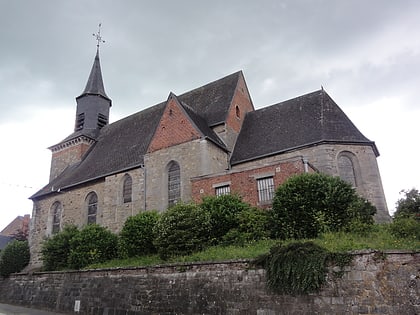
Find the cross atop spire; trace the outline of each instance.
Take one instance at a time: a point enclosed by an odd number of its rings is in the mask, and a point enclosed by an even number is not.
[[[100,33],[101,29],[101,23],[99,23],[98,27],[98,31],[95,35],[95,33],[91,34],[96,38],[97,44],[97,46],[98,50],[101,43],[105,43],[104,39],[103,41],[102,38],[102,37]]]

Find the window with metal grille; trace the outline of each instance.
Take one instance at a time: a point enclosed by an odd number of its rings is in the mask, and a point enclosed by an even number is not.
[[[123,184],[123,203],[128,203],[132,201],[132,179],[130,175],[129,174],[125,174]]]
[[[56,234],[56,233],[60,232],[61,224],[61,219],[62,207],[61,203],[57,201],[52,206],[52,234]]]
[[[96,193],[94,192],[92,192],[88,194],[87,199],[87,223],[90,224],[95,224],[96,222],[97,211],[98,203],[98,198]]]
[[[180,185],[180,167],[178,163],[174,161],[171,161],[168,166],[168,205],[169,207],[175,205],[180,199],[180,192],[181,194]]]
[[[274,182],[273,177],[267,177],[263,178],[257,179],[257,185],[259,202],[262,203],[271,203],[273,199],[274,195]]]
[[[223,185],[225,186],[220,186],[215,188],[215,193],[217,197],[220,196],[225,195],[229,195],[230,193],[230,185]]]

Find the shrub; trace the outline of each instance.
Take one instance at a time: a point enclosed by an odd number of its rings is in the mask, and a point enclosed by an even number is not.
[[[413,217],[405,217],[401,216],[396,219],[389,225],[390,233],[394,236],[398,238],[410,238],[415,239],[420,241],[420,220],[418,220]]]
[[[269,254],[259,258],[258,262],[263,265],[266,270],[267,286],[276,293],[285,294],[304,294],[318,291],[326,279],[327,263],[329,252],[325,249],[311,242],[294,242],[285,246],[279,245],[272,248]]]
[[[371,224],[373,221],[371,217],[374,208],[358,197],[354,189],[346,182],[337,177],[327,176],[329,175],[314,173],[316,174],[303,174],[292,177],[277,189],[273,202],[273,207],[271,215],[272,221],[272,232],[274,237],[302,239],[303,238],[314,238],[322,232],[331,231],[338,231],[346,229],[353,220],[358,220],[363,223]]]
[[[153,243],[154,239],[154,235],[153,230],[159,218],[159,214],[155,211],[145,211],[147,212],[142,212],[134,216],[128,218],[125,223],[119,236],[119,253],[121,257],[133,257],[141,255],[146,255],[156,253],[156,249]]]
[[[398,200],[397,203],[396,211],[394,215],[394,219],[405,218],[413,218],[420,221],[420,194],[418,190],[413,188],[413,189],[405,191],[401,191],[404,195],[404,197]]]
[[[117,257],[118,253],[117,249],[118,247],[118,237],[107,229],[96,224],[89,224],[83,228],[80,232],[70,239],[70,247],[71,249],[69,257],[69,268],[78,269],[88,266],[89,264],[100,263]]]
[[[61,270],[69,268],[69,257],[71,249],[70,244],[70,240],[77,235],[79,231],[76,226],[72,225],[66,225],[59,233],[55,234],[47,239],[43,242],[41,251],[43,263],[43,268],[48,271],[55,270]]]
[[[159,256],[164,260],[172,256],[189,254],[202,249],[207,246],[210,228],[210,214],[196,205],[179,203],[169,209],[161,215],[155,227],[156,238],[154,243],[158,251]]]
[[[222,241],[222,245],[244,245],[248,243],[269,238],[268,222],[268,218],[267,211],[258,209],[253,207],[249,207],[248,209],[245,209],[236,215],[238,223],[237,227],[231,229],[223,236]]]
[[[251,207],[250,205],[242,201],[241,197],[237,195],[222,195],[217,197],[215,196],[204,197],[200,206],[202,209],[210,214],[211,231],[209,236],[212,244],[217,244],[222,241],[222,238],[232,229],[237,229],[239,225],[239,217],[238,215],[244,211],[248,211]]]
[[[8,276],[12,273],[20,272],[28,265],[30,257],[30,253],[28,243],[27,241],[21,241],[15,240],[8,244],[2,251],[0,257],[0,275],[4,277]]]

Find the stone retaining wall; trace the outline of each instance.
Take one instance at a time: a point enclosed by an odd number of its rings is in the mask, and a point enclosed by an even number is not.
[[[164,314],[248,314],[264,315],[287,314],[420,314],[420,252],[390,252],[382,253],[365,251],[354,254],[353,263],[345,271],[342,279],[335,279],[331,272],[328,276],[328,281],[321,293],[302,296],[276,295],[267,290],[265,284],[265,270],[253,268],[248,261],[236,261],[213,263],[182,264],[139,268],[109,269],[72,272],[57,272],[25,274],[16,274],[6,279],[0,280],[0,302],[46,309],[70,314],[74,313],[75,303],[80,300],[80,314],[104,315],[119,314],[141,315]]]

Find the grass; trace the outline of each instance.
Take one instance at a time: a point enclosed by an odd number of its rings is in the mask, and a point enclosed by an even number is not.
[[[254,242],[245,246],[216,246],[210,247],[202,251],[186,256],[174,257],[165,261],[161,259],[156,255],[144,256],[125,259],[116,259],[100,264],[89,265],[86,269],[103,268],[132,267],[147,266],[175,263],[222,261],[238,259],[254,259],[261,255],[269,252],[270,248],[277,244],[281,243],[286,245],[294,240],[261,240],[263,241]],[[420,250],[420,242],[414,238],[396,238],[389,233],[388,225],[375,225],[371,231],[363,234],[357,233],[347,233],[343,232],[333,233],[325,233],[312,241],[332,252],[344,252],[356,250],[369,249],[381,251],[388,250]]]

